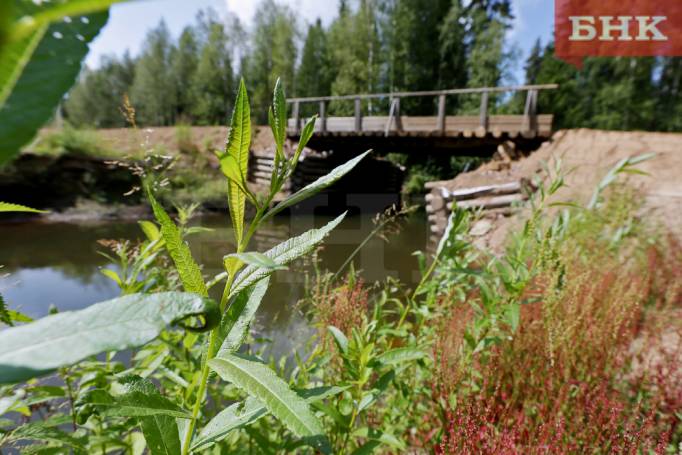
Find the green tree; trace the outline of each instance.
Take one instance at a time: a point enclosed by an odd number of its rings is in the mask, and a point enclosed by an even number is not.
[[[656,99],[657,113],[655,121],[656,129],[667,131],[682,131],[682,58],[678,57],[665,57],[659,62],[658,69],[660,72],[660,77],[656,84]]]
[[[195,94],[195,90],[189,90],[188,87],[194,80],[194,76],[197,70],[199,49],[195,30],[189,26],[185,27],[179,38],[177,49],[172,52],[170,60],[175,90],[176,104],[176,111],[175,116],[177,120],[192,121],[191,113],[196,103]]]
[[[99,68],[95,70],[85,69],[77,85],[72,89],[64,103],[64,113],[67,120],[74,125],[100,128],[119,127],[125,126],[125,120],[120,111],[124,95],[128,93],[134,78],[134,61],[127,52],[120,60],[112,56],[102,58]]]
[[[217,22],[211,22],[207,24],[208,29],[207,40],[201,51],[196,70],[191,81],[191,90],[187,90],[193,94],[193,104],[191,108],[192,113],[197,123],[213,125],[218,124],[226,124],[231,109],[229,102],[234,85],[234,77],[226,32],[223,25]]]
[[[267,109],[271,94],[270,87],[274,86],[278,76],[290,93],[295,93],[296,89],[294,85],[295,75],[295,65],[297,53],[296,41],[297,37],[296,18],[292,11],[287,6],[277,3],[273,0],[262,0],[259,4],[254,19],[254,24],[251,39],[252,45],[250,53],[244,60],[243,71],[251,82],[253,88],[251,94],[253,115],[262,123],[267,122]]]
[[[302,53],[301,63],[297,71],[296,80],[297,96],[325,96],[331,94],[331,74],[327,36],[320,19],[318,18],[315,23],[309,26],[305,42]]]
[[[449,66],[442,63],[439,42],[441,38],[441,26],[450,9],[451,0],[383,0],[382,5],[381,38],[384,44],[383,52],[386,57],[386,79],[390,91],[415,91],[432,90],[436,88],[452,88],[453,81],[441,77],[441,71]],[[415,114],[432,115],[434,111],[433,98],[416,98],[414,99],[405,99],[401,106],[402,111]],[[447,33],[453,31],[448,23]]]
[[[174,80],[170,61],[174,46],[168,29],[163,19],[159,25],[148,33],[144,44],[142,54],[137,61],[135,68],[135,76],[131,90],[131,101],[137,112],[137,117],[140,124],[157,126],[172,125],[175,120],[175,107],[177,103],[175,92]]]
[[[379,10],[377,4],[374,0],[360,0],[357,10],[353,11],[348,8],[343,8],[339,17],[331,24],[329,38],[332,64],[335,69],[335,76],[332,85],[332,93],[336,95],[362,93],[372,93],[380,90],[381,72],[381,42],[379,32]],[[350,104],[344,103],[330,106],[335,112],[348,114],[354,109]],[[374,106],[370,101],[366,109],[371,112]]]

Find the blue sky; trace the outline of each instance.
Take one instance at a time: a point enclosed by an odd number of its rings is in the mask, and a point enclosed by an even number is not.
[[[258,0],[138,0],[113,6],[108,24],[92,44],[90,52],[86,60],[87,66],[96,67],[103,55],[112,54],[121,55],[128,49],[133,56],[138,53],[147,31],[164,19],[174,36],[178,36],[184,26],[192,23],[198,11],[211,6],[219,15],[224,16],[231,12],[237,15],[246,26],[250,26]],[[515,69],[514,74],[517,79],[522,79],[522,67],[529,50],[539,36],[545,44],[550,39],[553,25],[553,2],[549,0],[512,0],[515,19],[513,27],[509,33],[510,42],[516,45],[521,52],[521,58]],[[312,22],[319,16],[325,24],[329,23],[336,13],[338,0],[278,0],[288,4],[298,12],[303,21]]]

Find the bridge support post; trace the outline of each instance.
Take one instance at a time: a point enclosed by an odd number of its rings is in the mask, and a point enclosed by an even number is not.
[[[301,102],[298,101],[294,102],[293,111],[293,116],[295,124],[294,125],[294,132],[296,135],[300,134],[300,103]]]
[[[527,92],[523,121],[523,135],[532,137],[536,135],[538,131],[537,114],[537,103],[538,91],[533,89],[532,89]]]
[[[361,98],[357,97],[359,98],[355,98],[355,132],[361,132],[362,130],[362,110]]]
[[[446,126],[446,94],[440,94],[438,104],[438,123],[437,127],[441,134],[445,134]]]
[[[320,132],[325,133],[327,130],[327,125],[326,106],[326,102],[324,101],[320,101],[319,105],[320,125]]]
[[[489,118],[488,113],[489,95],[488,91],[482,93],[481,99],[480,114],[480,125],[479,129],[481,130],[482,135],[485,135],[489,129]]]

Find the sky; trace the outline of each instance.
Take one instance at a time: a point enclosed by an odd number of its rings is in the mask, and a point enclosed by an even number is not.
[[[214,9],[220,16],[226,16],[228,11],[237,15],[247,28],[250,26],[258,0],[138,0],[114,5],[111,9],[109,22],[92,44],[86,62],[89,67],[97,67],[102,56],[113,54],[120,56],[127,50],[133,55],[138,55],[147,31],[157,25],[161,19],[165,20],[173,36],[177,37],[185,26],[192,24],[198,11],[209,7]],[[518,83],[523,81],[523,63],[536,39],[540,37],[544,44],[551,38],[553,23],[553,2],[548,0],[512,0],[515,19],[509,34],[509,42],[518,48],[521,58],[512,72]],[[278,0],[291,6],[299,15],[303,22],[311,23],[319,17],[327,26],[336,15],[338,0]]]

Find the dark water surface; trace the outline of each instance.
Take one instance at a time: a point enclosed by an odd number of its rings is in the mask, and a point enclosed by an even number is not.
[[[23,223],[0,225],[0,274],[0,291],[12,309],[17,309],[34,318],[45,316],[52,304],[62,311],[79,309],[100,301],[116,297],[119,292],[115,283],[100,273],[100,269],[107,265],[107,260],[96,252],[103,250],[97,239],[142,239],[142,233],[136,223],[115,222],[92,225],[57,223],[53,224]],[[290,354],[292,347],[303,345],[310,335],[311,330],[296,304],[303,296],[306,276],[313,273],[309,261],[297,261],[289,270],[277,272],[273,278],[253,328],[261,335],[273,341],[272,352],[276,356]],[[364,279],[369,282],[382,281],[388,276],[399,277],[406,285],[417,282],[417,262],[412,252],[426,248],[427,224],[423,216],[414,216],[403,224],[399,233],[391,236],[389,244],[376,237],[369,241],[355,260],[356,269],[362,269]],[[222,256],[234,251],[232,229],[227,226],[227,216],[210,215],[196,220],[191,224],[207,227],[214,230],[190,237],[190,243],[195,259],[204,267],[204,274],[210,277],[222,272]],[[371,215],[355,215],[347,218],[326,240],[320,256],[322,267],[335,272],[355,248],[374,228]],[[311,228],[323,226],[332,217],[308,215],[277,218],[265,226],[253,239],[249,250],[265,251],[292,236],[300,234]],[[222,288],[218,284],[213,290],[218,298]]]

